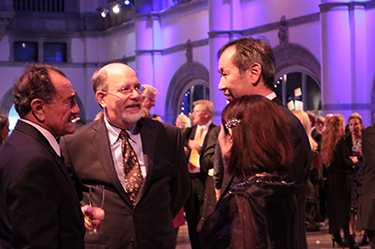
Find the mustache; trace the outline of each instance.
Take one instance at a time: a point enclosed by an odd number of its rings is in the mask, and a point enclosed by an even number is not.
[[[124,108],[133,107],[139,107],[137,108],[141,109],[141,102],[137,101],[133,101],[131,102],[127,104],[126,104]]]

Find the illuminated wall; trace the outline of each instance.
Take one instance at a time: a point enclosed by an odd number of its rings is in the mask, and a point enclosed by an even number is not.
[[[45,37],[54,37],[58,40],[65,39],[69,44],[69,61],[58,66],[68,75],[82,102],[85,119],[92,120],[100,109],[94,99],[90,84],[91,75],[98,68],[110,62],[124,62],[137,71],[141,83],[153,85],[158,89],[159,93],[156,99],[156,106],[150,111],[162,116],[163,120],[170,122],[175,118],[169,97],[178,98],[182,93],[183,86],[170,85],[179,69],[195,68],[196,72],[209,72],[210,96],[215,105],[214,121],[218,125],[220,113],[226,103],[222,92],[218,91],[217,87],[220,80],[217,70],[217,50],[229,40],[245,35],[256,37],[265,36],[278,54],[288,56],[276,58],[279,66],[277,76],[296,70],[311,74],[321,87],[322,95],[322,114],[331,113],[342,113],[347,119],[351,112],[357,111],[362,115],[366,126],[372,123],[375,110],[375,94],[373,90],[375,79],[375,1],[326,0],[328,1],[312,0],[307,1],[295,0],[284,1],[276,0],[261,0],[257,1],[245,0],[220,1],[212,0],[196,0],[171,7],[173,2],[164,0],[160,2],[161,10],[135,14],[132,22],[110,25],[115,19],[98,20],[96,9],[107,2],[103,0],[89,1],[81,0],[80,10],[86,21],[82,22],[93,30],[69,31],[40,30],[22,37],[31,37],[42,42]],[[0,111],[6,111],[5,93],[11,89],[13,80],[22,72],[24,63],[12,62],[11,43],[23,33],[6,29],[0,42],[0,72],[2,76],[0,94]],[[288,29],[288,45],[280,45],[278,34],[281,16],[285,16]],[[307,54],[311,63],[303,62],[302,54]],[[193,67],[188,67],[189,60],[197,64]],[[192,50],[192,57],[187,56],[188,47]],[[202,75],[202,79],[194,79],[196,83],[205,79]]]

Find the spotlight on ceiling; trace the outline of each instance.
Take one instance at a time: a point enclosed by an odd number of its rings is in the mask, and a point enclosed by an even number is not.
[[[125,5],[129,5],[130,3],[130,1],[129,0],[125,0],[124,3]]]
[[[112,9],[113,12],[117,14],[118,13],[120,12],[120,5],[118,4],[116,4]]]
[[[101,11],[101,15],[104,19],[109,13],[109,10],[106,8],[105,8]]]

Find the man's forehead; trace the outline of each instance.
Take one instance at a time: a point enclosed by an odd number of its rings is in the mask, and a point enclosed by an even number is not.
[[[232,64],[232,57],[235,53],[236,52],[236,48],[233,46],[231,46],[224,50],[220,56],[219,61],[219,70],[221,70],[226,66],[229,64]]]

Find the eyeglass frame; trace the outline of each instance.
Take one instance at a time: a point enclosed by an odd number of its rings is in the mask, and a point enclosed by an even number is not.
[[[110,93],[108,92],[111,91],[118,91],[116,92],[120,93],[124,95],[128,95],[130,94],[135,90],[138,94],[142,94],[145,90],[145,88],[143,86],[139,85],[140,86],[131,87],[133,88],[129,87],[124,87],[117,89],[108,89],[102,92]]]

